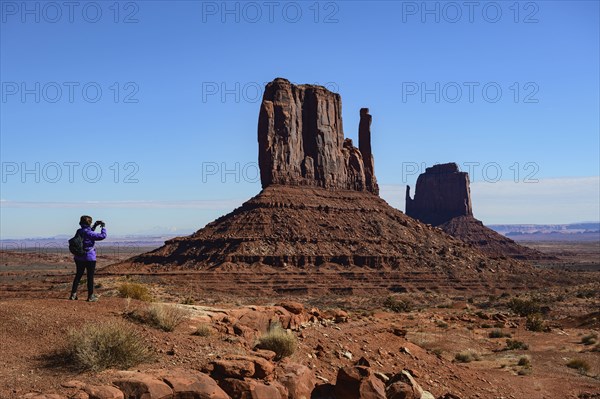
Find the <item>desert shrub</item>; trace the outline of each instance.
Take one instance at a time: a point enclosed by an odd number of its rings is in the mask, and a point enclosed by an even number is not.
[[[531,314],[527,316],[526,323],[526,329],[531,331],[538,332],[546,331],[548,330],[543,319],[541,315],[537,313],[533,314]]]
[[[72,359],[75,364],[84,369],[98,371],[110,368],[119,368],[126,369],[143,362],[151,360],[153,356],[152,352],[139,335],[126,324],[121,322],[111,322],[99,324],[87,324],[81,328],[69,330],[67,340],[67,356]]]
[[[497,322],[492,326],[495,328],[499,328],[501,329],[505,327],[505,326],[504,322]]]
[[[518,365],[519,366],[530,366],[531,364],[530,358],[527,356],[522,356],[519,358]]]
[[[593,298],[596,294],[597,293],[593,290],[582,290],[577,292],[576,297],[582,299],[588,299]]]
[[[529,348],[527,344],[521,341],[509,339],[507,339],[506,344],[506,350],[528,350],[528,348]]]
[[[511,334],[510,333],[506,333],[499,329],[494,329],[496,330],[492,330],[489,334],[489,338],[510,338],[511,336]]]
[[[597,338],[598,338],[597,334],[593,333],[582,337],[581,342],[582,344],[587,345],[593,345],[597,343]]]
[[[187,311],[176,306],[161,304],[155,304],[143,310],[139,311],[138,310],[130,312],[127,316],[132,319],[142,323],[148,324],[168,332],[172,331],[187,317],[188,313]]]
[[[441,357],[443,353],[443,350],[439,348],[434,348],[436,349],[432,349],[431,352],[438,357]]]
[[[261,336],[258,341],[256,347],[273,351],[277,354],[276,358],[279,359],[290,356],[295,352],[298,344],[296,336],[286,331],[278,324],[273,324],[266,333]]]
[[[492,325],[488,323],[483,323],[481,326],[481,328],[486,329],[492,328]]]
[[[185,297],[181,302],[181,304],[188,305],[194,305],[195,303],[195,301],[193,297],[189,296],[187,297]]]
[[[527,316],[533,314],[540,313],[541,309],[539,304],[537,300],[532,299],[528,299],[512,298],[508,304],[509,308],[515,313],[522,317]]]
[[[401,299],[393,296],[389,296],[384,300],[383,305],[384,307],[394,312],[400,313],[403,312],[409,312],[412,308],[412,303],[407,299]]]
[[[152,299],[148,287],[142,284],[136,283],[131,283],[127,282],[121,284],[118,288],[118,292],[121,297],[135,299],[143,301],[151,301]]]
[[[448,323],[447,323],[443,321],[439,321],[435,323],[437,324],[436,325],[441,328],[445,329],[449,327]]]
[[[581,359],[572,359],[565,365],[570,368],[578,370],[581,373],[585,373],[589,372],[590,368],[590,365],[585,360]]]
[[[477,316],[482,319],[489,319],[489,318],[485,312],[481,311],[478,311],[474,314]]]
[[[176,306],[168,305],[153,305],[148,308],[147,312],[151,323],[156,327],[168,332],[174,330],[188,315],[187,311]]]
[[[203,323],[198,325],[196,331],[194,331],[193,335],[203,337],[207,337],[211,335],[212,335],[212,331],[211,327],[207,324]]]
[[[470,351],[462,351],[464,352],[460,352],[455,355],[455,361],[462,363],[468,363],[475,360],[475,361],[480,359],[479,355],[477,353]]]

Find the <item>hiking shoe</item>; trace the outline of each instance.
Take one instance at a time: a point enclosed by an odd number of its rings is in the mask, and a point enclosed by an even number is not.
[[[87,301],[90,302],[94,302],[98,301],[98,297],[94,294],[93,294],[89,297],[88,297]]]
[[[72,293],[69,298],[69,300],[77,300],[78,298],[76,293]]]

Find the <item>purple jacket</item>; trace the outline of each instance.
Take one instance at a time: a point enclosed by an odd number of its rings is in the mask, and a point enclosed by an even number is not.
[[[74,256],[74,261],[96,261],[96,253],[94,245],[94,242],[104,240],[107,236],[105,228],[102,228],[100,233],[94,232],[89,225],[80,224],[81,228],[76,232],[82,235],[83,241],[83,246],[86,251],[86,255],[80,256]]]

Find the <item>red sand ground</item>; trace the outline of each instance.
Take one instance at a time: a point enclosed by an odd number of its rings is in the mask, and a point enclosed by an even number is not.
[[[151,276],[133,276],[129,278],[149,285],[156,301],[176,303],[195,301],[195,305],[179,305],[189,310],[191,316],[173,332],[164,332],[123,317],[127,311],[147,307],[147,303],[116,297],[116,289],[127,277],[99,274],[101,300],[97,303],[66,301],[73,270],[68,255],[54,255],[41,259],[37,255],[3,252],[0,261],[0,340],[2,351],[0,358],[0,398],[17,398],[29,392],[75,394],[74,389],[61,387],[61,383],[73,379],[93,383],[110,383],[112,370],[99,373],[77,372],[57,365],[52,355],[64,345],[68,329],[80,327],[86,323],[123,320],[140,333],[157,354],[157,361],[133,368],[142,371],[180,367],[202,370],[216,356],[250,351],[252,342],[218,329],[209,338],[190,335],[199,323],[212,321],[208,316],[217,310],[228,312],[248,306],[274,304],[291,299],[302,302],[307,310],[316,305],[322,310],[343,309],[349,313],[348,323],[310,324],[297,333],[301,345],[291,359],[312,368],[322,384],[326,380],[334,383],[338,367],[352,364],[361,357],[368,359],[375,370],[387,373],[410,369],[420,384],[436,396],[451,392],[463,398],[544,398],[551,399],[600,397],[600,353],[581,343],[582,336],[600,332],[600,277],[598,272],[572,272],[570,280],[580,283],[550,287],[534,292],[497,291],[492,299],[484,292],[458,292],[436,293],[433,288],[398,295],[414,303],[411,312],[393,313],[382,306],[387,293],[371,289],[348,295],[306,290],[304,295],[277,294],[272,290],[253,290],[251,286],[241,286],[237,293],[194,289],[203,285],[201,281],[179,275]],[[525,319],[510,312],[506,305],[511,297],[537,294],[548,311],[544,321],[551,327],[551,332],[532,332],[525,329]],[[502,323],[504,332],[529,345],[529,350],[505,351],[505,338],[488,338],[495,323]],[[469,350],[479,354],[479,360],[468,363],[458,363],[453,359],[457,353]],[[570,359],[585,360],[590,368],[585,374],[565,366]],[[517,365],[519,358],[526,355],[532,360],[530,371]],[[395,329],[407,330],[404,338],[393,333]],[[347,352],[351,353],[352,360],[343,355]],[[227,280],[228,273],[224,272],[220,276]],[[411,354],[404,353],[400,348],[407,348]]]

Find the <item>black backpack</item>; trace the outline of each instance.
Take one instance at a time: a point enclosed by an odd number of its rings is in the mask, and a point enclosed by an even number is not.
[[[73,238],[69,239],[68,241],[69,245],[69,249],[72,254],[77,256],[81,256],[85,255],[87,251],[85,251],[83,244],[83,239],[78,230]]]

